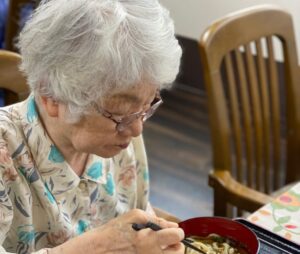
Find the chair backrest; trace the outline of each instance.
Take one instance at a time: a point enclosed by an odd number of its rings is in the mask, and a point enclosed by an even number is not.
[[[21,60],[21,56],[16,53],[4,50],[0,50],[0,88],[4,89],[5,95],[5,104],[7,105],[23,100],[28,96],[29,92],[29,88],[26,82],[26,79],[19,70],[18,66]]]
[[[209,105],[213,152],[213,164],[214,170],[227,170],[238,182],[265,193],[269,193],[290,182],[300,179],[300,94],[298,61],[292,19],[288,13],[274,6],[260,6],[232,14],[212,24],[203,34],[199,43],[201,57],[204,67],[204,72]],[[282,52],[282,55],[277,58],[276,52]],[[277,60],[282,58],[282,62]]]

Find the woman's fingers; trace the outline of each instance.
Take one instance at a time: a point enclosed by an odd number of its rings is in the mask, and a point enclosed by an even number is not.
[[[178,244],[171,246],[170,246],[167,248],[162,250],[162,253],[165,254],[184,254],[185,252],[185,247],[182,243],[178,243]]]
[[[166,228],[162,230],[156,232],[157,234],[157,240],[159,245],[163,248],[168,247],[166,246],[171,246],[180,242],[184,237],[184,231],[180,228]]]
[[[158,217],[152,217],[152,220],[150,217],[150,221],[158,225],[162,228],[178,228],[178,224],[174,222],[167,221],[162,218]]]
[[[157,254],[168,253],[182,253],[183,248],[180,242],[184,237],[184,231],[180,228],[166,228],[158,231],[154,231],[148,228],[149,229],[144,229],[140,231],[136,232],[136,239],[135,243],[138,253],[147,253],[151,254],[153,253]]]
[[[184,237],[184,231],[179,227],[177,223],[172,222],[164,220],[163,218],[152,216],[139,210],[133,210],[131,212],[133,216],[135,223],[144,223],[151,222],[156,224],[162,228],[161,230],[155,231],[151,229],[144,229],[138,232],[136,232],[137,236],[136,240],[137,248],[142,254],[145,248],[149,250],[145,253],[150,253],[149,246],[151,246],[151,253],[170,253],[175,254],[184,253],[184,247],[181,241]]]
[[[132,223],[136,223],[147,224],[145,223],[150,222],[154,223],[158,225],[162,228],[177,228],[178,226],[178,224],[173,222],[167,221],[162,218],[151,215],[143,211],[138,209],[134,209],[127,213],[128,214],[123,215],[124,219],[129,223],[134,224]],[[126,220],[125,218],[126,216]]]
[[[155,217],[139,209],[134,209],[123,215],[121,216],[124,218],[126,218],[127,222],[132,224],[135,223],[144,223],[144,224],[150,221],[151,221],[151,219],[155,220]]]

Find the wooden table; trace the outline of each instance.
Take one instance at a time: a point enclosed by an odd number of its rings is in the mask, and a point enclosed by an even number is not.
[[[286,192],[282,194],[272,202],[264,206],[252,214],[247,218],[250,222],[268,230],[285,238],[300,245],[300,182],[299,182]]]

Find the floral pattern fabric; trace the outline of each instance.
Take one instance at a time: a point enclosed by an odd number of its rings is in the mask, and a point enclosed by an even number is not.
[[[295,185],[288,191],[281,195],[272,202],[264,206],[248,217],[247,219],[253,223],[258,225],[268,230],[300,245],[300,182]]]
[[[104,158],[94,155],[90,155],[84,172],[81,176],[76,175],[57,148],[51,141],[41,123],[36,108],[34,97],[32,94],[26,101],[6,107],[0,109],[0,253],[18,253],[22,254],[33,253],[47,253],[47,249],[58,245],[90,229],[101,225],[113,218],[134,208],[147,210],[149,188],[148,169],[142,137],[134,138],[129,147],[113,158]]]

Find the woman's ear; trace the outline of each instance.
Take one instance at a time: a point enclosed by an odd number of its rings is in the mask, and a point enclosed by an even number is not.
[[[43,107],[45,112],[51,117],[58,117],[59,107],[59,103],[51,98],[44,96],[40,96],[41,98],[41,103]]]

